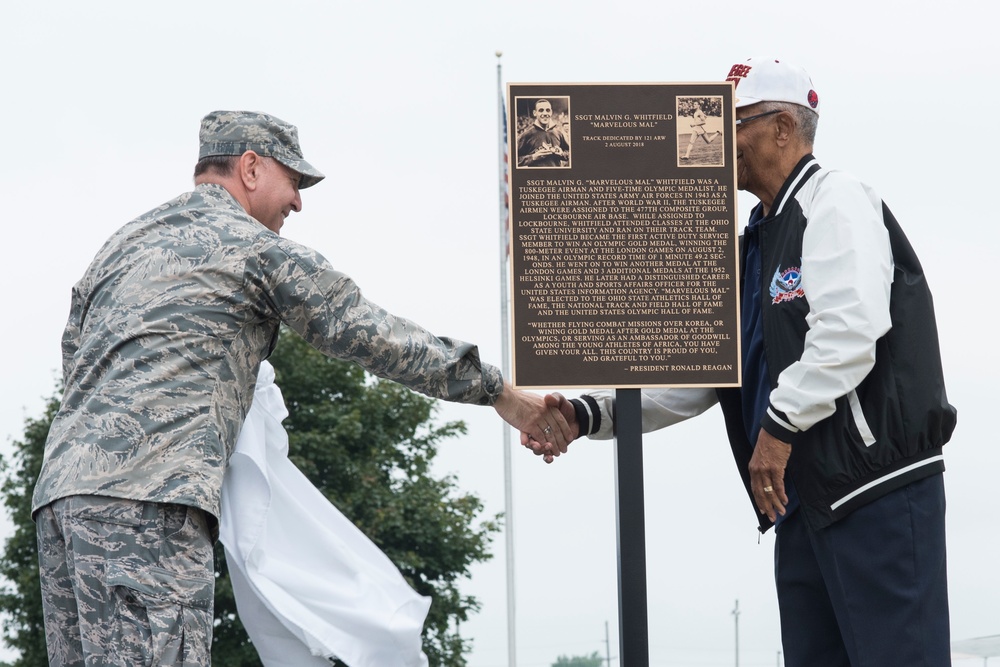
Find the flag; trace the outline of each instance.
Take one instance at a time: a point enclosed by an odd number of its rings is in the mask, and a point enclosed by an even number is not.
[[[501,222],[501,231],[505,249],[504,257],[509,260],[510,254],[510,200],[509,193],[510,189],[509,166],[508,131],[507,115],[503,95],[501,89],[500,96],[501,133],[500,139],[502,143],[502,156],[500,168],[501,180],[501,210],[500,214]]]

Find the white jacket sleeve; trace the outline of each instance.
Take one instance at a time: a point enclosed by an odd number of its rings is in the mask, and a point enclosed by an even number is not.
[[[884,224],[881,199],[864,184],[841,172],[829,172],[816,184],[817,192],[808,202],[807,219],[802,252],[802,287],[809,302],[808,329],[801,358],[780,373],[777,386],[772,392],[765,424],[770,420],[791,433],[808,428],[835,412],[835,401],[855,389],[874,367],[876,341],[891,328],[889,305],[893,266],[888,234]]]
[[[680,422],[703,413],[717,402],[717,395],[713,388],[656,388],[643,390],[641,394],[642,429],[644,433],[654,431]],[[593,439],[611,439],[614,435],[614,425],[615,413],[614,406],[615,392],[611,390],[600,390],[571,400],[579,415],[584,415],[583,419],[578,418],[581,436],[585,435]]]

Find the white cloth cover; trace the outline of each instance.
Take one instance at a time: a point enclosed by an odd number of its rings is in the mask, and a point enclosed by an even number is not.
[[[265,667],[329,667],[328,658],[336,657],[351,667],[424,667],[429,663],[421,648],[421,631],[431,600],[412,591],[392,562],[362,532],[341,514],[288,459],[288,437],[280,422],[288,415],[270,363],[262,362],[254,398],[223,481],[220,537],[225,549],[239,615]]]

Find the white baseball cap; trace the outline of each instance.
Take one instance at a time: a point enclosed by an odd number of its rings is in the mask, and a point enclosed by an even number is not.
[[[735,103],[736,109],[761,102],[785,102],[802,105],[819,114],[819,98],[808,74],[804,69],[777,59],[757,57],[732,65],[726,80],[734,82],[736,96]]]

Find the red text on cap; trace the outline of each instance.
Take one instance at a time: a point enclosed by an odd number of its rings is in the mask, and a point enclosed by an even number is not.
[[[742,79],[746,78],[752,68],[748,65],[742,64],[734,64],[732,67],[725,81],[730,81],[734,82],[734,85],[738,85]]]

